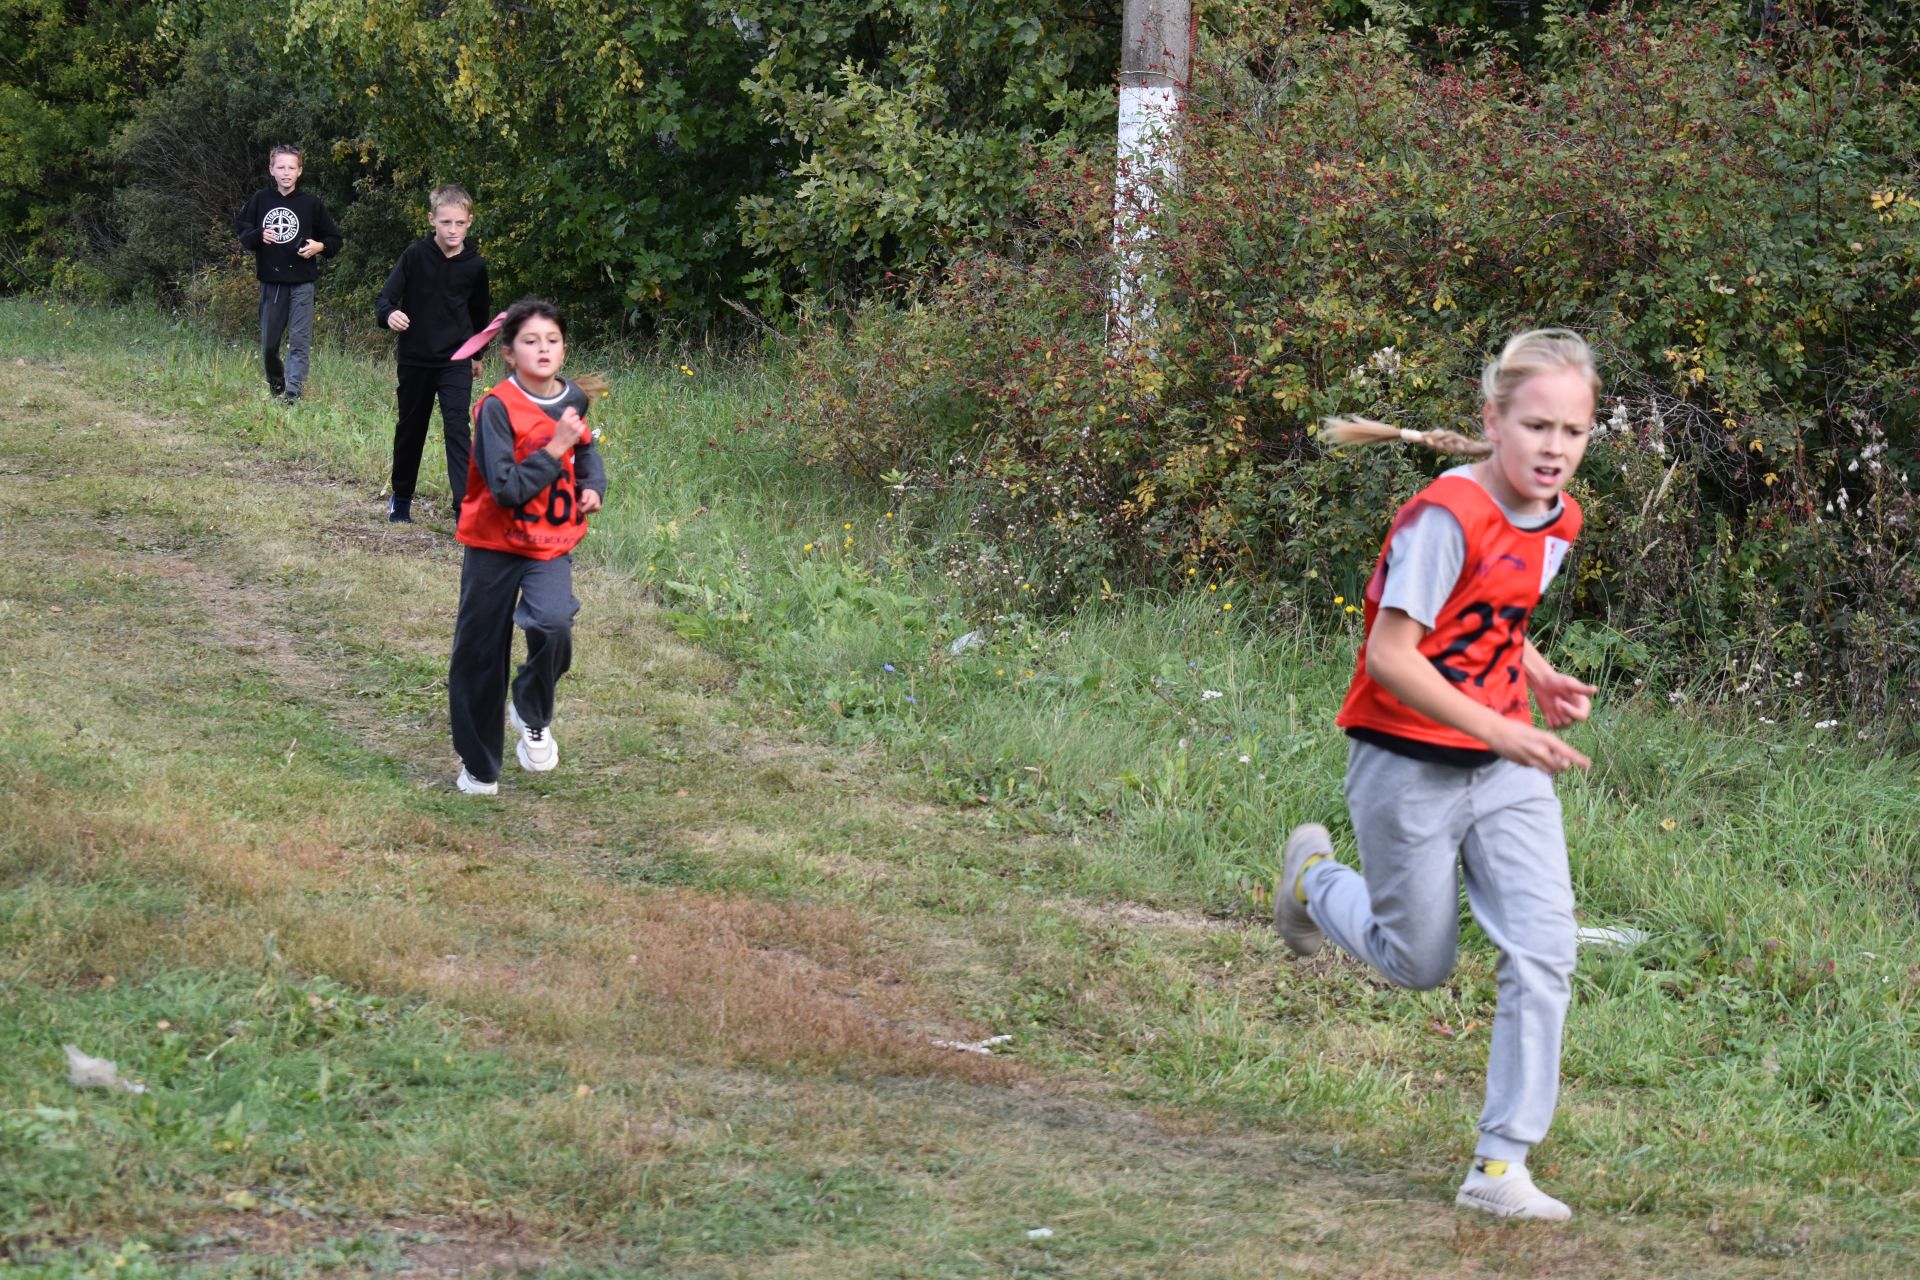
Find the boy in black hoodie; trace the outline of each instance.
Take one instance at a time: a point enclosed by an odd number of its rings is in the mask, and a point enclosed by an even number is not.
[[[456,517],[465,493],[471,441],[469,414],[473,380],[480,370],[480,361],[453,360],[451,355],[490,319],[490,286],[487,264],[465,240],[471,225],[471,196],[458,186],[446,185],[435,189],[430,198],[432,233],[408,246],[398,259],[374,302],[377,321],[398,334],[397,422],[395,427],[388,520],[408,524],[428,425],[436,398],[441,410],[452,509]]]
[[[255,253],[260,292],[259,314],[264,371],[271,393],[292,403],[298,400],[307,379],[314,318],[314,288],[318,273],[316,256],[333,256],[341,246],[340,233],[318,198],[295,189],[303,168],[300,148],[283,145],[271,149],[269,172],[275,184],[255,193],[234,221],[241,246]],[[288,341],[284,368],[278,351],[283,337]]]

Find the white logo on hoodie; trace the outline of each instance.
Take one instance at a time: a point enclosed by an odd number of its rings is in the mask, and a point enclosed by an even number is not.
[[[298,236],[301,224],[297,215],[289,207],[279,206],[267,212],[263,219],[262,227],[270,243],[284,244],[293,242]]]

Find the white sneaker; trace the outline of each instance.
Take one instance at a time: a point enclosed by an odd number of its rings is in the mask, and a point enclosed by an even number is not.
[[[516,755],[522,767],[530,772],[541,772],[553,770],[558,764],[558,749],[550,728],[532,728],[526,725],[516,707],[509,698],[509,722],[520,735],[516,748]]]
[[[1298,955],[1305,957],[1317,953],[1324,941],[1324,934],[1313,920],[1301,895],[1299,883],[1310,858],[1332,858],[1332,844],[1327,828],[1315,822],[1294,827],[1284,847],[1280,881],[1275,887],[1273,899],[1273,921],[1285,944]]]
[[[1524,1164],[1476,1159],[1473,1168],[1457,1192],[1455,1204],[1505,1218],[1559,1222],[1571,1220],[1572,1212],[1569,1206],[1538,1189]]]
[[[463,767],[456,781],[456,787],[460,792],[471,795],[494,796],[498,794],[498,782],[482,782],[473,777],[467,769]]]

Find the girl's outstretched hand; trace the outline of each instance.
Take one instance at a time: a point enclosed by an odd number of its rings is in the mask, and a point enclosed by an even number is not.
[[[1516,721],[1506,721],[1507,727],[1488,741],[1488,746],[1500,756],[1516,763],[1537,768],[1551,775],[1557,775],[1571,767],[1590,768],[1591,760],[1554,734]]]
[[[1529,673],[1529,684],[1536,702],[1548,726],[1556,729],[1587,720],[1591,713],[1591,696],[1597,692],[1597,687],[1552,670]]]

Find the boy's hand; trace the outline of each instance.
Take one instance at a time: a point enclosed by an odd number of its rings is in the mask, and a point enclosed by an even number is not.
[[[598,490],[584,489],[579,492],[579,508],[582,514],[591,514],[599,510],[602,505],[602,496]]]
[[[1515,721],[1505,721],[1508,727],[1488,738],[1488,745],[1498,755],[1516,763],[1540,769],[1550,775],[1557,775],[1570,767],[1589,768],[1592,761],[1553,734]]]
[[[397,309],[389,313],[387,320],[387,327],[396,332],[405,332],[410,326],[410,317],[403,311]]]
[[[476,358],[471,361],[472,373],[473,378],[477,381],[481,379],[484,375],[483,360]]]
[[[298,256],[305,258],[310,258],[322,252],[325,247],[322,241],[314,239],[308,239],[297,251]]]

